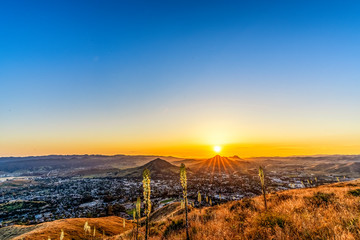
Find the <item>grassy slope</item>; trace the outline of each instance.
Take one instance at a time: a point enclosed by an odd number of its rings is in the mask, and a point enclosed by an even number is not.
[[[75,239],[73,240],[85,239],[89,239],[91,237],[85,237],[84,232],[84,225],[87,220],[91,228],[93,234],[93,227],[96,226],[96,237],[91,239],[102,239],[102,234],[104,230],[105,236],[111,236],[120,234],[133,228],[131,221],[126,221],[126,226],[124,230],[123,225],[123,219],[119,217],[105,217],[101,218],[82,218],[64,219],[32,226],[15,226],[7,227],[0,229],[0,235],[2,240],[12,239],[17,240],[23,239],[24,240],[32,239],[43,240],[47,240],[49,236],[52,239],[59,239],[62,228],[64,231],[64,240]]]
[[[204,208],[200,211],[199,209],[192,209],[189,215],[190,223],[190,232],[192,240],[201,240],[206,239],[210,240],[229,239],[360,239],[360,196],[356,196],[349,194],[350,190],[360,189],[360,180],[355,181],[340,183],[313,188],[285,191],[268,195],[268,202],[269,210],[265,212],[263,206],[263,201],[261,197],[231,202],[212,207]],[[153,223],[151,229],[151,239],[186,239],[183,221],[184,215],[175,216],[175,217]]]
[[[360,189],[355,196],[348,192],[360,188],[360,180],[346,182],[312,188],[285,191],[267,195],[269,209],[266,213],[263,207],[263,201],[261,197],[230,202],[221,205],[199,209],[191,209],[189,216],[190,224],[190,234],[192,240],[200,240],[207,239],[211,240],[226,239],[356,239],[360,239]],[[21,235],[14,239],[45,239],[49,236],[53,239],[59,239],[60,231],[64,228],[65,236],[64,240],[73,239],[91,239],[84,238],[83,227],[86,220],[91,226],[95,226],[100,234],[104,230],[109,239],[130,239],[132,226],[130,222],[126,222],[126,230],[127,234],[123,234],[122,219],[117,217],[107,217],[95,219],[66,219],[37,225],[35,230],[31,225],[28,233]],[[178,204],[172,204],[156,213],[150,227],[151,239],[185,239],[184,214],[171,214],[179,211]],[[17,232],[28,231],[20,226],[16,228]],[[10,231],[11,227],[0,229],[0,235],[4,233],[4,229]],[[141,228],[139,235],[143,235],[145,229]],[[117,237],[109,237],[117,234],[122,234]],[[96,239],[102,239],[98,234]]]

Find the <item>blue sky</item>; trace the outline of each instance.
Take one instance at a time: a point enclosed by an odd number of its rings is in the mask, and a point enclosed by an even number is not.
[[[261,143],[295,143],[317,139],[319,146],[330,139],[340,139],[348,145],[359,147],[356,142],[360,139],[360,67],[360,3],[355,1],[246,1],[77,1],[8,1],[0,4],[0,146],[2,155],[64,153],[164,153],[163,147],[178,147],[180,156],[182,145]],[[235,146],[229,153],[237,153]]]

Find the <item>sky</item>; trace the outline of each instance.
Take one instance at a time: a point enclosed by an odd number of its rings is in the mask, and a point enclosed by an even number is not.
[[[62,154],[151,154],[187,157],[212,157],[214,144],[222,146],[222,155],[257,156],[276,156],[322,154],[360,154],[360,3],[356,1],[186,1],[65,1],[15,1],[3,1],[0,5],[0,156],[14,156]]]

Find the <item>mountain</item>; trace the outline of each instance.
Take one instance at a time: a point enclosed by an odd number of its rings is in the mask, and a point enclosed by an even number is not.
[[[232,173],[239,172],[243,173],[246,172],[248,166],[249,166],[248,162],[244,162],[237,160],[232,160],[226,157],[223,157],[219,155],[217,155],[212,158],[205,160],[203,160],[200,162],[191,166],[191,170],[195,172],[211,173],[216,174],[226,173],[230,174]]]
[[[142,166],[133,168],[126,169],[122,170],[117,173],[117,177],[141,178],[143,170],[146,168],[150,170],[150,174],[151,178],[165,178],[171,176],[178,175],[180,171],[179,167],[172,164],[165,160],[158,158],[157,158]]]
[[[110,172],[119,169],[135,167],[144,164],[159,156],[145,155],[114,155],[110,156],[106,155],[50,155],[46,156],[11,157],[0,157],[0,172],[4,173],[22,175],[44,175],[51,176],[55,175],[60,176],[73,176],[87,174],[98,174]],[[168,156],[169,157],[160,157],[169,161],[176,161],[182,159]]]

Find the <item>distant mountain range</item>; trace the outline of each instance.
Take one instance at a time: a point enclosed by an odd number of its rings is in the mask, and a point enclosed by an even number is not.
[[[345,175],[351,177],[360,177],[360,155],[327,155],[305,156],[279,157],[260,157],[243,159],[237,156],[225,157],[218,155],[209,159],[187,159],[168,156],[138,155],[115,155],[111,156],[101,155],[51,155],[47,156],[15,157],[0,157],[0,175],[29,176],[54,176],[67,177],[71,176],[120,177],[124,176],[131,177],[136,177],[141,176],[142,171],[146,166],[153,172],[153,176],[165,176],[168,174],[178,173],[180,164],[185,163],[190,173],[223,173],[256,174],[258,166],[264,166],[267,171],[300,173],[304,172],[312,174],[322,174]]]
[[[76,173],[84,174],[94,172],[100,173],[106,171],[112,171],[122,169],[131,168],[145,164],[154,159],[160,156],[144,155],[115,155],[111,156],[103,155],[49,155],[47,156],[12,157],[0,157],[0,173],[6,174],[7,173],[24,175],[22,174],[42,175],[47,174],[51,175],[56,173],[58,175],[76,175]],[[161,158],[170,161],[178,161],[183,159],[169,156],[161,156]]]

